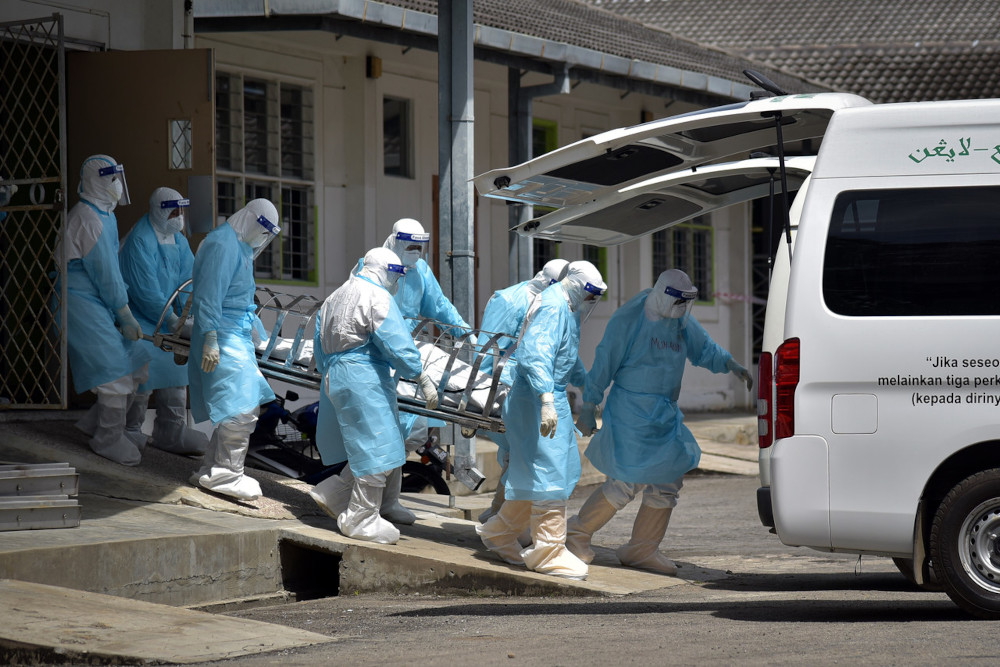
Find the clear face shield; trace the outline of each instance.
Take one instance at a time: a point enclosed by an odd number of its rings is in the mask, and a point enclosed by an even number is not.
[[[262,215],[257,218],[257,222],[262,228],[258,236],[254,238],[252,243],[250,244],[253,249],[253,259],[256,260],[267,246],[280,232],[280,228]]]
[[[416,233],[396,232],[395,251],[406,267],[413,267],[422,256],[429,242],[429,233]]]
[[[160,203],[160,217],[166,221],[164,225],[166,233],[173,234],[185,231],[186,213],[186,209],[190,207],[190,199],[177,199],[175,200],[165,200]]]
[[[697,296],[697,289],[682,291],[668,285],[664,291],[667,296],[673,298],[673,302],[668,309],[667,318],[676,319],[680,321],[682,325],[685,324]]]
[[[589,282],[584,287],[584,298],[580,306],[580,319],[581,325],[587,321],[597,306],[601,298],[605,292],[606,288],[596,286]]]
[[[389,263],[386,267],[386,279],[388,284],[384,286],[391,294],[395,295],[398,289],[400,280],[405,276],[406,268],[404,265],[400,264]]]
[[[114,165],[100,168],[98,172],[102,183],[106,183],[105,187],[108,194],[108,200],[116,202],[118,206],[131,204],[129,194],[124,172],[124,166],[121,164]]]

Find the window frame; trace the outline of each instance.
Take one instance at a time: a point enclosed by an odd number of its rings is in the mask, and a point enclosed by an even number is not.
[[[316,147],[314,86],[260,73],[247,73],[236,70],[218,69],[216,73],[217,90],[221,78],[227,79],[226,92],[217,96],[216,121],[216,144],[230,147],[220,165],[220,153],[217,149],[215,198],[220,222],[266,190],[268,199],[279,209],[282,232],[261,255],[268,271],[258,269],[261,258],[255,262],[254,275],[257,282],[279,285],[319,286],[319,260],[317,186],[315,165]],[[247,80],[264,84],[266,148],[262,149],[266,156],[265,173],[247,169],[246,139],[245,84]],[[295,88],[301,102],[297,109],[309,111],[292,120],[284,114],[284,91]],[[302,220],[293,220],[287,215],[291,203],[285,195],[288,190],[305,192]],[[289,137],[300,145],[301,151],[297,153],[296,168],[288,169],[283,158],[283,148],[289,140],[288,127],[299,129]],[[303,258],[304,266],[288,268],[288,273],[297,272],[303,277],[285,277],[287,263],[293,252],[292,245],[305,244],[306,250],[295,254]],[[291,225],[301,225],[302,232],[292,239],[288,236]],[[219,107],[218,102],[224,95],[229,103]],[[222,113],[227,116],[229,122],[223,122]]]

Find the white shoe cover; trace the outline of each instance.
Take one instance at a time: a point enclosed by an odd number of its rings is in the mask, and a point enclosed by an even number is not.
[[[578,514],[570,518],[567,523],[566,547],[584,563],[591,563],[595,557],[591,544],[593,534],[602,527],[616,514],[617,510],[607,499],[602,489],[598,488],[585,502]]]
[[[673,508],[659,508],[642,505],[636,516],[630,541],[615,551],[622,565],[651,571],[673,576],[677,574],[677,568],[675,563],[659,552],[658,547],[664,536]]]
[[[208,450],[209,438],[203,433],[187,426],[187,396],[186,387],[181,386],[157,389],[154,396],[155,412],[151,444],[158,449],[179,455],[190,456],[202,455]]]
[[[127,401],[128,397],[123,394],[116,394],[98,393],[96,430],[88,443],[91,449],[99,455],[117,463],[128,466],[137,466],[141,461],[141,452],[131,440],[125,436],[125,422]]]
[[[242,500],[255,500],[261,497],[262,491],[258,481],[243,474],[236,475],[230,470],[223,468],[214,468],[207,474],[201,474],[197,479],[197,485],[210,491]]]
[[[387,474],[386,485],[383,496],[380,512],[382,517],[394,524],[405,525],[413,525],[417,517],[413,512],[401,505],[399,501],[401,490],[402,473],[401,468],[396,468]]]
[[[354,477],[348,463],[339,474],[328,477],[315,486],[308,492],[322,511],[335,520],[348,508],[354,483]]]
[[[527,568],[536,572],[576,580],[585,580],[589,570],[588,565],[581,560],[566,548],[566,507],[564,502],[547,501],[539,503],[533,503],[531,511],[531,521],[533,545],[520,553]]]
[[[387,473],[379,473],[355,478],[348,509],[338,516],[338,527],[344,535],[355,539],[383,544],[396,544],[400,535],[398,529],[380,516],[379,512],[386,481]]]
[[[516,537],[522,532],[530,517],[531,507],[531,501],[515,501],[507,500],[501,507],[499,512],[482,525],[475,528],[484,546],[510,565],[525,565],[521,553],[522,548]]]

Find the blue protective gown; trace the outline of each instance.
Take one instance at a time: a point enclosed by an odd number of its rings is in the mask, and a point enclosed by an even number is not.
[[[191,278],[194,258],[187,239],[181,232],[173,235],[174,244],[160,244],[147,213],[138,222],[125,239],[119,254],[122,275],[127,284],[130,308],[145,333],[152,335],[166,303],[177,287]],[[156,389],[189,385],[187,367],[174,363],[174,354],[156,347],[150,340],[139,343],[148,350],[151,356],[148,381],[139,387],[139,392],[148,392]],[[180,317],[187,295],[182,295],[173,305],[173,312]]]
[[[402,466],[405,461],[404,433],[401,429],[394,381],[391,374],[394,367],[402,377],[417,377],[422,370],[421,358],[397,305],[386,289],[363,276],[355,275],[349,281],[364,281],[384,292],[385,318],[361,345],[343,351],[327,354],[323,351],[321,313],[317,315],[314,339],[314,351],[317,367],[323,377],[316,436],[323,462],[328,466],[348,459],[355,477],[384,472]]]
[[[250,413],[261,404],[275,399],[274,394],[258,368],[251,333],[255,319],[253,263],[252,248],[240,240],[231,226],[225,222],[208,234],[201,244],[194,261],[192,291],[192,313],[194,320],[191,341],[192,361],[188,364],[191,410],[196,423],[209,419],[216,424],[226,418]],[[221,354],[219,364],[212,373],[203,373],[200,363],[205,332],[216,330]]]
[[[572,416],[566,393],[567,384],[581,385],[585,378],[585,371],[578,355],[580,332],[580,315],[570,311],[564,288],[558,282],[542,292],[539,306],[527,327],[518,350],[518,362],[513,386],[505,402],[502,412],[510,448],[510,460],[505,487],[506,498],[512,500],[568,500],[580,477],[581,465]],[[558,421],[554,437],[540,436],[540,394],[553,392]]]
[[[614,313],[596,350],[594,363],[587,376],[583,400],[599,405],[608,386],[613,382],[604,410],[602,428],[594,435],[585,455],[597,469],[614,479],[630,483],[663,484],[672,482],[697,466],[702,452],[693,435],[683,423],[683,415],[677,404],[686,361],[716,373],[725,373],[731,355],[711,339],[703,327],[690,315],[682,327],[681,320],[667,318],[651,322],[643,312],[648,289],[639,293]]]
[[[398,282],[397,290],[393,297],[403,317],[415,319],[427,318],[451,325],[470,328],[454,306],[444,294],[435,276],[425,260],[419,258],[415,265],[406,269],[406,273]],[[419,416],[411,413],[401,413],[400,418],[404,434],[408,436]],[[440,419],[427,418],[428,427],[442,427],[447,425]],[[363,266],[363,258],[358,263],[355,273]],[[415,328],[418,322],[410,322],[410,329]]]
[[[67,343],[74,388],[79,393],[132,374],[149,361],[149,353],[136,342],[125,339],[115,325],[115,312],[128,304],[127,287],[123,280],[118,261],[119,240],[116,216],[110,212],[104,212],[85,200],[80,200],[68,216],[67,236],[76,233],[72,225],[101,225],[98,241],[84,257],[69,259],[66,270],[67,300]]]
[[[507,357],[508,352],[522,332],[525,317],[531,304],[541,294],[530,290],[533,280],[526,280],[495,292],[488,302],[484,311],[481,328],[484,333],[480,333],[477,343],[480,349],[486,346],[493,333],[505,333],[511,338],[501,338],[497,342],[501,355],[506,357],[499,381],[509,386],[513,385],[517,363],[516,350]],[[509,449],[506,434],[491,432],[483,433],[498,445],[498,462],[503,466]],[[492,374],[495,358],[491,355],[497,353],[489,349],[490,356],[484,357],[480,369],[483,374]]]

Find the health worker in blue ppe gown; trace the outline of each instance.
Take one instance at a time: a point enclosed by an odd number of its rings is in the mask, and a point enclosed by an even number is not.
[[[423,258],[426,253],[430,237],[419,222],[410,218],[403,218],[395,222],[391,233],[384,242],[383,247],[392,251],[399,257],[407,272],[395,286],[394,301],[411,329],[417,326],[417,319],[428,318],[456,327],[471,328],[444,294],[430,267]],[[415,515],[399,503],[402,479],[402,469],[391,470],[383,499],[382,516],[395,524],[412,525],[416,519]],[[428,440],[427,428],[446,426],[442,420],[424,418],[408,412],[403,412],[399,414],[407,451],[416,451]],[[343,469],[340,476],[346,484],[350,483],[350,467]],[[357,273],[365,262],[362,258],[352,273]]]
[[[317,317],[314,344],[317,366],[323,377],[316,436],[323,463],[330,465],[347,460],[350,466],[348,503],[343,509],[343,492],[348,483],[343,476],[333,476],[315,486],[309,493],[324,512],[335,518],[342,533],[350,538],[393,545],[399,538],[399,529],[380,515],[389,474],[403,465],[406,455],[399,419],[393,368],[399,377],[418,379],[427,407],[435,409],[439,398],[433,382],[424,372],[420,355],[391,292],[406,271],[395,253],[385,248],[376,248],[365,254],[363,267],[325,300]]]
[[[480,333],[477,343],[480,349],[485,349],[492,334],[502,333],[507,335],[497,341],[498,350],[488,350],[480,368],[482,373],[491,374],[494,366],[494,358],[506,358],[500,381],[508,386],[512,385],[517,362],[516,349],[508,354],[509,350],[521,336],[524,320],[532,303],[539,298],[543,290],[565,277],[568,260],[554,259],[546,263],[540,271],[532,278],[495,292],[488,302],[484,310]],[[505,499],[504,487],[509,458],[509,449],[505,433],[484,432],[486,436],[498,444],[497,459],[501,467],[501,475],[491,506],[478,517],[481,524],[498,512]]]
[[[74,387],[79,394],[90,389],[97,394],[97,402],[75,426],[90,436],[89,445],[94,452],[117,463],[133,466],[140,464],[145,438],[133,441],[126,432],[126,414],[140,384],[146,380],[150,356],[147,350],[137,343],[142,334],[142,328],[129,308],[127,288],[122,276],[118,260],[119,241],[117,220],[114,211],[117,206],[129,203],[124,167],[108,155],[95,155],[86,159],[81,168],[79,189],[80,201],[69,211],[59,249],[66,261],[67,313],[66,337]]]
[[[123,241],[119,256],[122,275],[128,286],[130,308],[144,331],[152,336],[168,302],[177,288],[191,279],[194,257],[185,234],[185,212],[191,202],[175,190],[161,186],[155,190],[149,200],[149,210],[136,224]],[[158,449],[182,455],[203,455],[207,448],[208,439],[204,434],[187,426],[187,397],[188,375],[187,365],[176,365],[173,353],[156,347],[150,340],[140,342],[151,354],[148,380],[139,387],[127,416],[126,431],[143,438],[142,428],[151,396],[155,390],[155,414],[151,444]],[[188,295],[182,293],[171,305],[159,330],[163,333],[179,333],[183,325],[181,314]]]
[[[598,270],[588,261],[569,263],[565,279],[543,291],[536,310],[530,313],[518,352],[518,361],[514,383],[501,411],[511,452],[505,488],[506,499],[498,513],[476,529],[484,545],[508,563],[521,564],[536,572],[574,579],[586,579],[589,567],[566,548],[566,503],[580,477],[581,463],[566,388],[568,384],[581,386],[586,375],[578,354],[581,326],[607,289]],[[530,525],[531,546],[522,550],[517,537]]]
[[[194,261],[192,280],[193,323],[188,370],[192,416],[196,422],[211,420],[215,427],[200,468],[190,479],[193,485],[242,500],[253,500],[261,496],[260,483],[244,474],[244,463],[261,404],[274,400],[274,394],[258,368],[252,333],[256,319],[254,300],[255,288],[253,261],[280,232],[278,211],[267,199],[254,199],[209,233],[200,245]]]
[[[677,566],[658,550],[682,485],[683,475],[698,466],[701,450],[683,421],[683,415],[677,404],[686,361],[716,373],[732,373],[752,388],[752,375],[715,342],[689,312],[698,292],[684,272],[673,268],[661,273],[652,289],[643,290],[615,312],[596,351],[594,364],[588,374],[577,424],[584,435],[591,435],[596,427],[596,407],[603,400],[606,388],[611,385],[603,415],[602,428],[593,436],[585,455],[609,479],[586,500],[578,515],[569,520],[567,547],[587,564],[593,560],[591,536],[639,493],[643,494],[629,542],[616,551],[621,564],[675,576]]]

